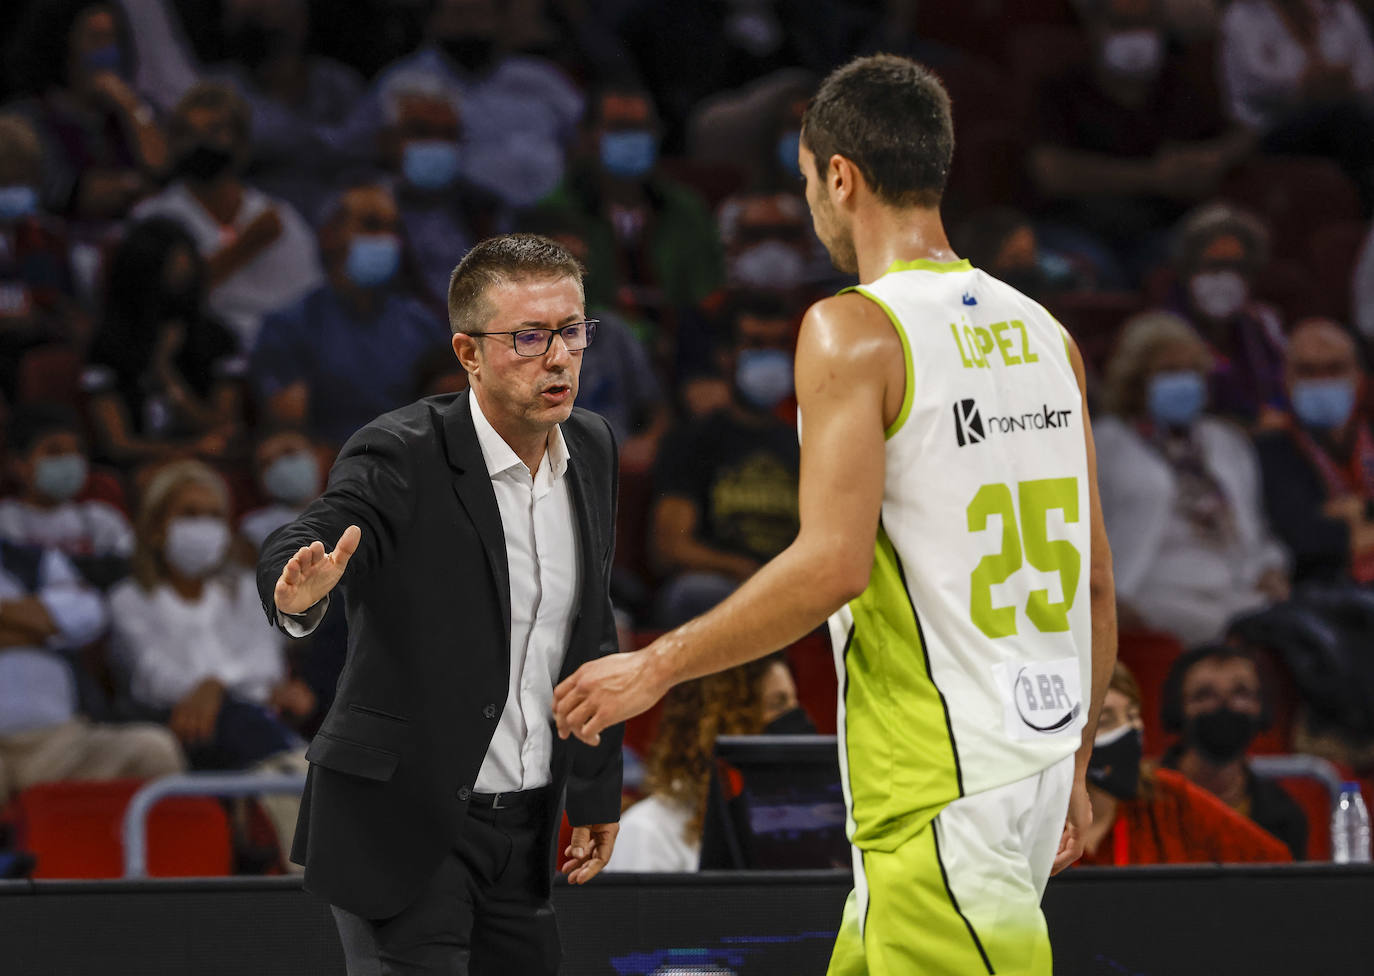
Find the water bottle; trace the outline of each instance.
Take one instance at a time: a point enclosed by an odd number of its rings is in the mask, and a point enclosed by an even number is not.
[[[1331,836],[1333,859],[1336,863],[1366,863],[1371,861],[1370,830],[1370,818],[1361,793],[1360,784],[1356,782],[1344,782],[1342,786],[1340,795],[1332,815]]]

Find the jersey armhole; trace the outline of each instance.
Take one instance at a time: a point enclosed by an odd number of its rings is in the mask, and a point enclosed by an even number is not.
[[[897,317],[888,304],[863,286],[859,285],[844,289],[837,294],[856,293],[875,303],[887,316],[899,339],[903,350],[905,382],[901,408],[898,415],[885,431],[885,439],[889,440],[901,430],[910,415],[914,399],[914,364],[909,340]]]

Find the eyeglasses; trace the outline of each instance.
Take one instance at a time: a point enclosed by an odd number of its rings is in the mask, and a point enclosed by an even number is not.
[[[511,336],[515,352],[522,357],[538,357],[546,354],[551,347],[554,336],[561,336],[568,350],[575,351],[583,350],[591,344],[599,320],[588,320],[569,324],[557,329],[541,329],[537,328],[503,332],[474,332],[469,334],[475,336],[486,336],[507,335]]]

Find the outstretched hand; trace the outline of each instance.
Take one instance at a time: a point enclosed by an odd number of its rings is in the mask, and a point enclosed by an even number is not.
[[[322,599],[336,586],[361,539],[361,531],[357,525],[350,525],[340,537],[334,550],[326,553],[322,542],[316,541],[309,546],[302,547],[286,563],[274,590],[274,600],[279,611],[289,614],[303,613]]]
[[[618,822],[576,827],[572,830],[569,846],[563,852],[569,859],[560,868],[571,884],[584,884],[601,872],[611,857],[619,827]]]
[[[554,713],[559,736],[566,740],[570,735],[593,747],[599,744],[601,731],[647,710],[668,690],[651,672],[652,646],[643,650],[610,654],[586,663],[556,687],[554,697]]]

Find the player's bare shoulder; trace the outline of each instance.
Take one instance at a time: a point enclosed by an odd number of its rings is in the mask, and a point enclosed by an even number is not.
[[[799,365],[803,354],[822,356],[829,361],[863,366],[882,363],[888,357],[895,355],[900,363],[902,354],[901,341],[886,314],[878,304],[857,292],[847,292],[815,302],[803,317],[798,346]]]

